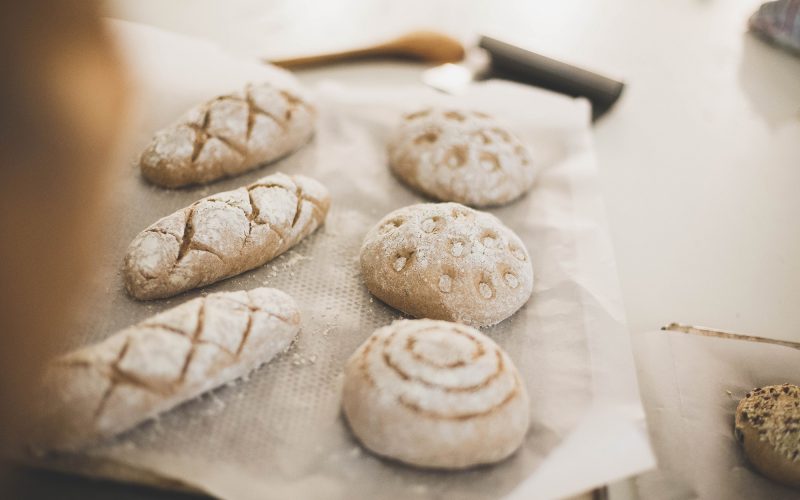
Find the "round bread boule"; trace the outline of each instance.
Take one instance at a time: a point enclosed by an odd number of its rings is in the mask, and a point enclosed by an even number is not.
[[[431,108],[405,115],[389,141],[388,150],[390,166],[398,178],[417,190],[433,198],[443,201],[451,201],[479,207],[501,205],[516,199],[532,187],[538,170],[528,150],[515,135],[495,119],[481,112],[438,108]]]
[[[360,260],[363,277],[370,292],[385,303],[415,317],[455,321],[474,326],[491,326],[514,314],[530,297],[533,286],[533,270],[527,250],[518,236],[493,216],[455,203],[432,203],[408,206],[390,213],[368,232],[361,249]]]
[[[450,322],[427,320],[400,320],[377,330],[359,347],[346,363],[342,403],[344,412],[352,431],[362,444],[375,453],[417,466],[430,468],[457,469],[500,461],[512,454],[523,442],[529,423],[529,398],[517,370],[506,353],[489,338],[473,328]]]
[[[757,470],[770,479],[800,489],[800,387],[788,384],[767,386],[750,391],[738,404],[735,416],[735,436],[742,445],[747,458]]]

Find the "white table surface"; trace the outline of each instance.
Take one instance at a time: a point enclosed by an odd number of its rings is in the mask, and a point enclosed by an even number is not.
[[[421,25],[440,27],[462,35],[476,31],[498,35],[542,53],[620,77],[629,84],[617,106],[596,124],[596,145],[600,168],[600,188],[604,194],[631,334],[641,333],[674,321],[800,342],[800,103],[800,61],[746,34],[746,20],[760,2],[752,0],[648,0],[474,1],[343,2],[277,1],[194,2],[188,17],[186,0],[169,2],[116,0],[110,3],[114,15],[212,39],[237,49],[279,54],[340,47]],[[308,83],[330,78],[354,85],[417,82],[424,67],[413,63],[363,62],[303,71],[298,76]],[[630,498],[625,482],[613,487],[613,498]]]

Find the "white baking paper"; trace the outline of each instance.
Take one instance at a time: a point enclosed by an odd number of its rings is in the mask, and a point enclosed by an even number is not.
[[[647,413],[651,437],[659,463],[658,469],[636,478],[636,489],[640,499],[669,499],[786,500],[800,498],[800,492],[780,485],[758,474],[749,464],[733,435],[734,413],[739,400],[751,389],[767,385],[800,382],[800,348],[738,339],[669,331],[657,331],[633,336],[643,400]]]
[[[331,82],[311,90],[319,113],[318,131],[312,143],[282,161],[210,186],[168,191],[143,182],[133,165],[126,170],[117,188],[117,206],[108,230],[114,240],[105,259],[97,264],[109,276],[77,343],[94,341],[201,293],[268,286],[280,288],[296,298],[303,314],[302,331],[292,350],[252,374],[248,379],[208,394],[87,453],[94,460],[108,460],[160,475],[227,499],[300,498],[333,499],[358,498],[549,498],[570,496],[653,467],[654,461],[647,438],[611,246],[598,193],[588,103],[514,84],[493,82],[476,85],[457,100],[420,86],[400,88],[344,88]],[[391,210],[425,200],[399,183],[388,170],[384,142],[402,113],[430,103],[459,103],[494,114],[511,125],[543,168],[533,192],[508,206],[491,211],[519,234],[531,253],[536,278],[533,297],[517,314],[486,332],[508,351],[521,373],[531,397],[532,426],[521,449],[512,458],[494,466],[450,473],[423,471],[378,458],[363,450],[349,433],[340,414],[339,391],[344,360],[375,330],[401,315],[369,295],[362,283],[357,263],[359,246],[368,229]],[[278,171],[307,174],[319,180],[331,190],[333,203],[325,226],[288,253],[265,266],[214,285],[167,300],[141,303],[126,296],[117,270],[129,241],[153,221],[214,192],[232,189]],[[143,147],[151,135],[198,101],[241,88],[251,80],[277,78],[294,85],[289,74],[253,63],[231,59],[212,46],[132,24],[114,22],[113,27],[131,61],[143,104],[136,147]],[[60,457],[62,469],[81,457]]]

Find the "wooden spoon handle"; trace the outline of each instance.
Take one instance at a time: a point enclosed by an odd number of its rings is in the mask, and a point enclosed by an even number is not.
[[[294,68],[298,67],[322,65],[328,63],[374,56],[376,57],[397,55],[391,50],[384,50],[384,45],[343,51],[319,54],[298,57],[273,60],[267,61],[272,64],[286,68]]]
[[[326,53],[300,57],[280,59],[269,61],[273,64],[287,68],[293,68],[366,57],[405,57],[438,64],[459,61],[464,57],[464,49],[459,41],[444,34],[428,31],[415,31],[386,42],[371,46],[338,52]]]

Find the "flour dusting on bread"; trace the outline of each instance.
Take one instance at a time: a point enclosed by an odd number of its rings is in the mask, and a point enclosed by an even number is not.
[[[425,194],[442,201],[451,201],[473,206],[489,206],[505,204],[519,197],[533,185],[538,169],[527,148],[504,124],[484,113],[470,110],[442,108],[428,108],[404,116],[389,142],[388,149],[391,168],[400,179]]]
[[[528,252],[519,237],[492,215],[454,203],[412,205],[390,213],[367,234],[361,249],[362,274],[369,290],[384,302],[414,316],[457,321],[476,326],[492,325],[511,315],[529,299],[533,285],[533,272]]]

